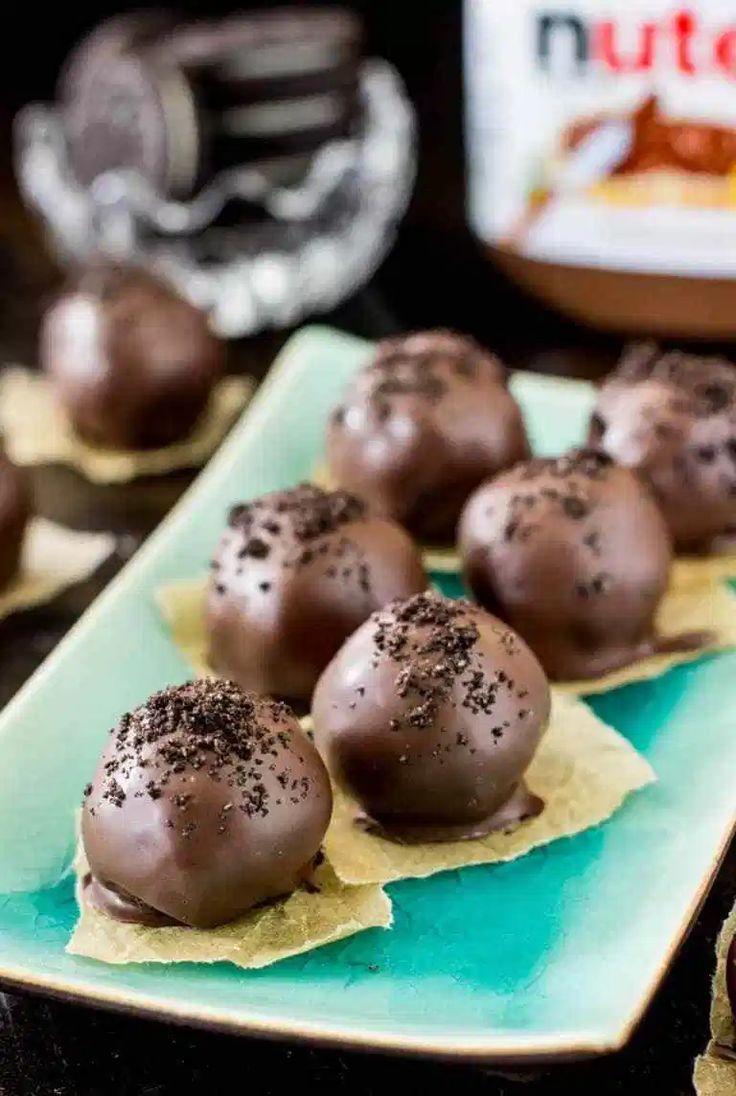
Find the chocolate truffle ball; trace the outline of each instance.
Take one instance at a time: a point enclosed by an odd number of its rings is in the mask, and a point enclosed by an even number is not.
[[[701,553],[736,541],[736,365],[720,359],[687,355],[678,352],[662,353],[650,344],[631,348],[611,376],[604,382],[591,423],[589,439],[623,465],[637,471],[651,486],[665,517],[677,551]]]
[[[242,692],[234,683],[204,680],[162,690],[130,714],[124,716],[113,731],[93,781],[86,790],[82,819],[82,837],[90,871],[84,899],[118,920],[154,925],[179,924],[205,929],[228,922],[261,903],[289,894],[309,878],[331,815],[331,788],[322,760],[288,708],[274,700]]]
[[[427,842],[480,837],[495,829],[508,828],[542,810],[542,802],[528,792],[522,780],[549,720],[550,696],[544,672],[524,642],[504,624],[472,604],[426,593],[393,603],[372,616],[350,637],[324,672],[314,693],[313,712],[316,740],[334,778],[355,798],[368,817],[360,823],[391,839],[403,842]]]
[[[592,450],[578,450],[557,459],[539,459],[526,462],[482,486],[469,500],[461,518],[459,543],[466,582],[480,603],[513,626],[526,640],[552,679],[593,678],[660,650],[685,648],[702,643],[702,637],[679,637],[660,641],[655,634],[655,614],[667,586],[672,550],[665,522],[648,488],[631,472],[614,464],[608,456]]]
[[[175,293],[173,289],[140,270],[103,265],[83,272],[59,297],[43,317],[40,348],[42,364],[50,377],[60,402],[78,434],[88,442],[114,448],[143,449],[169,445],[187,436],[204,410],[223,367],[222,346],[209,329],[206,316]]]
[[[8,585],[18,572],[26,529],[32,510],[30,487],[24,471],[16,466],[5,453],[0,443],[0,590]]]
[[[727,991],[732,1014],[735,1024],[736,1022],[736,933],[731,938],[726,960],[726,979]]]
[[[329,469],[336,483],[366,499],[376,512],[402,523],[413,534],[424,541],[444,543],[452,540],[461,508],[470,493],[484,480],[530,454],[521,412],[505,383],[505,371],[500,361],[469,339],[446,331],[428,331],[379,343],[373,360],[359,373],[331,417],[326,438]]]
[[[218,673],[237,681],[244,687],[294,700],[309,701],[318,676],[346,638],[375,610],[395,598],[426,589],[427,579],[418,550],[405,532],[395,523],[371,516],[362,502],[342,490],[329,492],[306,483],[233,508],[215,556],[207,604],[207,623],[211,665]]]

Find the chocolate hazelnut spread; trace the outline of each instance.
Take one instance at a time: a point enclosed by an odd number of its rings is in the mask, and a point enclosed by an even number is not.
[[[730,178],[736,162],[736,129],[702,122],[670,118],[663,114],[658,96],[652,95],[643,101],[628,120],[632,126],[630,147],[624,157],[611,170],[610,177],[636,174],[647,171],[668,170]],[[605,116],[600,116],[574,123],[563,137],[563,145],[566,153],[573,153],[606,121]]]
[[[515,280],[546,302],[586,323],[617,331],[643,331],[681,337],[736,338],[736,12],[716,0],[697,0],[681,5],[651,0],[575,0],[567,5],[520,0],[466,0],[467,135],[470,220],[494,260]]]

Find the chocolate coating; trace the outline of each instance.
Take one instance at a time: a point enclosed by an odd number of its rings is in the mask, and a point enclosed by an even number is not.
[[[717,358],[697,357],[676,352],[660,353],[655,346],[648,344],[632,347],[602,386],[590,428],[589,440],[606,451],[621,464],[637,471],[651,486],[663,511],[677,551],[704,553],[736,538],[736,365]]]
[[[700,647],[705,637],[698,635],[659,639],[655,632],[655,613],[667,586],[672,551],[666,525],[650,492],[633,473],[614,464],[608,456],[592,450],[578,450],[559,458],[528,461],[481,487],[468,502],[461,519],[459,543],[466,581],[480,603],[509,623],[525,638],[552,679],[593,678],[658,651]]]
[[[373,360],[354,380],[339,407],[332,413],[327,436],[327,455],[331,473],[338,484],[366,499],[374,510],[401,523],[418,538],[430,542],[451,542],[460,512],[469,494],[484,480],[529,455],[529,446],[520,410],[505,384],[505,371],[500,361],[470,339],[445,331],[427,331],[379,343]]]
[[[91,785],[86,789],[82,818],[82,836],[91,874],[85,893],[88,900],[119,920],[150,924],[180,924],[206,929],[231,921],[256,905],[290,893],[309,877],[331,816],[331,787],[320,756],[287,707],[270,699],[242,692],[234,683],[204,680],[162,690],[129,715],[124,715],[111,737]]]
[[[234,508],[212,564],[213,569],[207,604],[207,624],[212,668],[247,688],[295,700],[308,701],[318,677],[345,639],[375,610],[394,598],[425,590],[428,581],[417,548],[399,525],[370,515],[362,502],[343,491],[328,492],[307,483]]]
[[[41,362],[54,384],[59,400],[77,432],[89,442],[113,448],[145,449],[169,445],[187,436],[205,408],[223,367],[222,346],[209,329],[206,316],[166,285],[137,269],[102,265],[83,272],[59,297],[44,316],[41,335]]]
[[[32,506],[30,486],[25,472],[14,464],[0,446],[0,590],[8,585],[18,573],[26,528],[32,512]]]
[[[543,670],[524,642],[502,623],[472,604],[426,593],[390,605],[374,615],[349,638],[320,678],[313,700],[314,736],[335,780],[357,800],[368,816],[367,825],[389,838],[404,842],[455,840],[482,836],[494,829],[508,827],[542,810],[542,802],[528,793],[522,779],[543,734],[549,718],[549,689]]]

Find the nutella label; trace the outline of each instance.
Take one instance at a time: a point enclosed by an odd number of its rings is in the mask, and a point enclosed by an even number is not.
[[[732,0],[696,0],[689,4],[643,0],[466,0],[465,40],[469,213],[477,235],[492,244],[541,261],[645,273],[667,273],[707,277],[736,277],[736,3]]]

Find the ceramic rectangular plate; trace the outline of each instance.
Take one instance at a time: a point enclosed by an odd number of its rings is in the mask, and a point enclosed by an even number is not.
[[[486,1060],[528,1060],[599,1053],[622,1045],[645,1008],[708,888],[733,828],[736,760],[736,654],[721,654],[594,700],[595,711],[629,737],[659,773],[660,783],[637,794],[605,825],[502,866],[472,868],[391,886],[396,922],[392,931],[375,930],[259,972],[247,973],[225,964],[111,967],[64,954],[76,910],[68,867],[73,841],[73,814],[109,729],[121,714],[165,684],[185,680],[186,672],[154,608],[153,593],[160,584],[202,573],[230,503],[307,477],[320,452],[325,418],[347,379],[364,360],[368,345],[326,329],[311,328],[293,338],[230,439],[172,514],[0,716],[0,979],[84,1000],[188,1022],[351,1045]],[[554,453],[582,439],[593,391],[583,383],[518,375],[513,380],[538,453]]]

